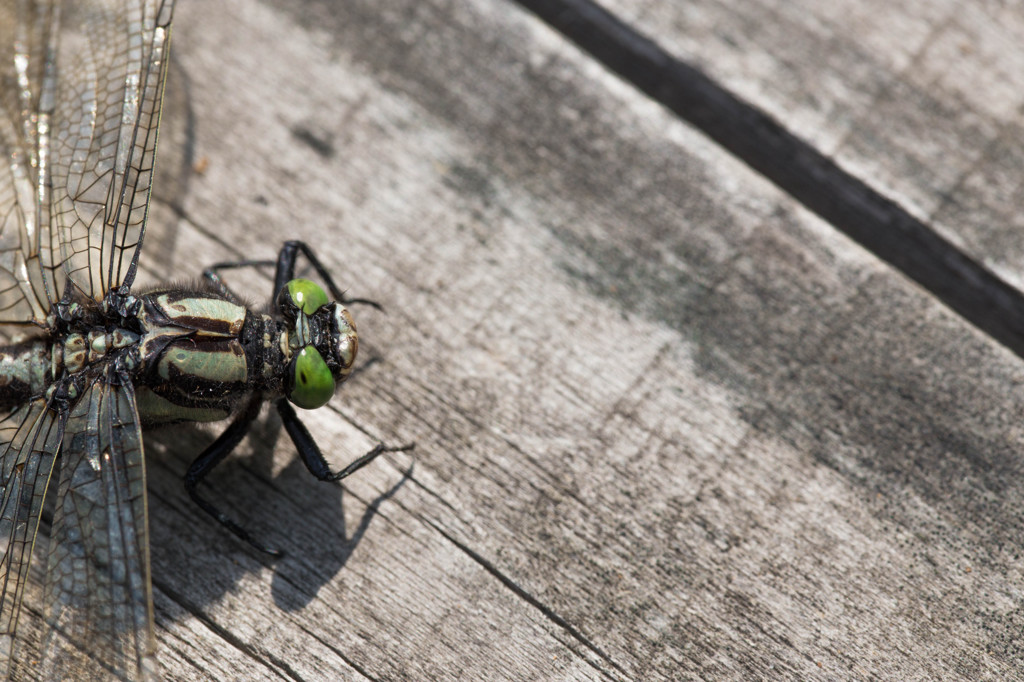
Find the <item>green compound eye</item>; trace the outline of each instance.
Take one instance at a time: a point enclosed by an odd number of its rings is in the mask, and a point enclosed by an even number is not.
[[[327,403],[333,395],[335,388],[335,383],[330,370],[316,349],[312,346],[306,346],[297,356],[294,365],[293,387],[289,396],[290,401],[300,408],[307,409],[316,409]]]
[[[319,308],[329,303],[327,296],[321,287],[314,282],[306,279],[293,279],[287,283],[286,287],[291,298],[295,305],[299,308],[307,315],[311,315]]]

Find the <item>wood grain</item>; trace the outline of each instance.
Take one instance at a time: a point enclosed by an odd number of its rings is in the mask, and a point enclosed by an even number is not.
[[[161,658],[168,679],[436,680],[867,679],[1021,679],[1020,539],[1023,523],[1021,362],[692,129],[609,73],[531,15],[506,2],[231,2],[179,4],[159,164],[160,201],[147,234],[143,267],[151,281],[195,276],[206,262],[273,257],[283,239],[307,239],[351,294],[379,300],[388,311],[354,310],[368,364],[325,408],[303,417],[336,468],[381,440],[418,443],[414,453],[389,456],[338,487],[312,480],[271,416],[210,479],[207,490],[256,535],[288,552],[277,562],[257,555],[208,519],[187,499],[180,477],[216,430],[176,427],[147,437],[153,567]],[[702,66],[722,81],[766,93],[786,63],[794,76],[772,112],[867,178],[931,222],[958,175],[934,161],[973,146],[957,135],[936,135],[918,159],[866,144],[892,117],[876,107],[878,94],[847,82],[831,104],[811,74],[832,83],[847,71],[882,78],[859,58],[877,39],[824,63],[801,52],[772,63],[762,42],[731,40],[723,28]],[[713,24],[711,12],[728,13],[797,50],[803,40],[857,42],[839,21],[793,35],[789,10],[703,4],[684,16]],[[907,75],[920,49],[889,38],[888,72]],[[244,272],[232,281],[256,302],[269,295],[270,273]],[[905,23],[928,36],[933,9],[907,8]],[[917,125],[958,125],[922,104]],[[1017,121],[1015,106],[992,106],[987,120]],[[665,24],[650,4],[626,19]],[[989,156],[956,163],[983,178]],[[978,215],[1010,210],[988,194]],[[1004,247],[1004,273],[1016,256]]]
[[[602,4],[638,32],[644,33],[667,51],[701,68],[718,82],[772,116],[933,227],[1019,289],[1024,285],[1024,234],[1016,207],[1020,203],[1021,109],[1024,104],[1024,19],[1019,2],[958,3],[946,0],[896,4],[880,2],[777,2],[756,0],[738,4],[701,1],[684,5],[640,0],[610,0]]]

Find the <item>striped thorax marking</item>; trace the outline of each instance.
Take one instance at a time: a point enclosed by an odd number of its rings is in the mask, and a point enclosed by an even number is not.
[[[162,355],[157,366],[159,377],[169,381],[178,376],[187,376],[205,381],[244,384],[247,379],[247,363],[244,351],[239,344],[233,342],[225,344],[208,344],[210,348],[197,349],[174,345]]]
[[[171,325],[201,332],[204,336],[237,337],[241,331],[245,321],[246,310],[244,306],[222,299],[199,296],[185,296],[171,292],[165,292],[152,299]]]

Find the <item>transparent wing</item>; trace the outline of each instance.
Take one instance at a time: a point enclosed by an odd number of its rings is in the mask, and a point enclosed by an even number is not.
[[[173,0],[67,0],[63,2],[0,0],[0,279],[0,323],[43,322],[51,304],[62,295],[66,275],[89,296],[100,300],[108,289],[132,282],[148,210]]]
[[[2,474],[2,501],[0,505],[0,636],[0,674],[5,679],[11,678],[12,652],[24,588],[47,486],[61,438],[62,430],[57,413],[47,409],[43,399],[37,399],[14,411],[0,422],[0,470]]]
[[[71,409],[66,425],[44,597],[46,603],[48,630],[42,652],[43,679],[146,679],[156,677],[155,643],[151,595],[143,452],[133,389],[129,381],[120,386],[114,371],[104,371]]]
[[[99,301],[109,289],[132,284],[139,249],[143,238],[150,197],[173,1],[167,0],[66,0],[60,8],[58,46],[53,58],[53,69],[46,68],[40,101],[40,120],[50,119],[49,137],[40,132],[38,147],[48,149],[52,190],[50,205],[50,235],[43,238],[43,273],[50,276],[49,290],[63,288],[63,278],[52,279],[55,272],[63,272],[88,295]]]
[[[45,172],[40,154],[38,113],[52,31],[52,10],[47,3],[30,3],[13,0],[0,0],[0,323],[43,323],[53,297],[46,289],[41,258],[43,232],[49,232],[48,208],[40,193],[45,187]]]

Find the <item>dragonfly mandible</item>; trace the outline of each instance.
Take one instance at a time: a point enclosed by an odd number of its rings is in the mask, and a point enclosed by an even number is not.
[[[338,473],[331,470],[290,404],[309,409],[325,404],[353,367],[358,341],[347,302],[315,255],[302,242],[287,242],[276,260],[275,296],[265,314],[245,307],[225,286],[218,273],[225,268],[257,264],[246,262],[215,265],[196,288],[132,291],[149,208],[173,2],[169,0],[74,0],[58,1],[0,0],[0,247],[0,323],[34,329],[35,337],[0,349],[0,559],[0,674],[10,677],[24,655],[15,635],[34,543],[48,490],[56,495],[44,589],[46,630],[37,670],[44,679],[144,678],[157,676],[150,575],[142,426],[186,421],[235,420],[191,465],[184,483],[193,500],[235,534],[260,549],[273,553],[198,493],[197,483],[241,441],[264,401],[273,401],[307,468],[322,481],[343,478],[392,448],[379,445]],[[306,257],[328,289],[294,275],[299,257]]]

